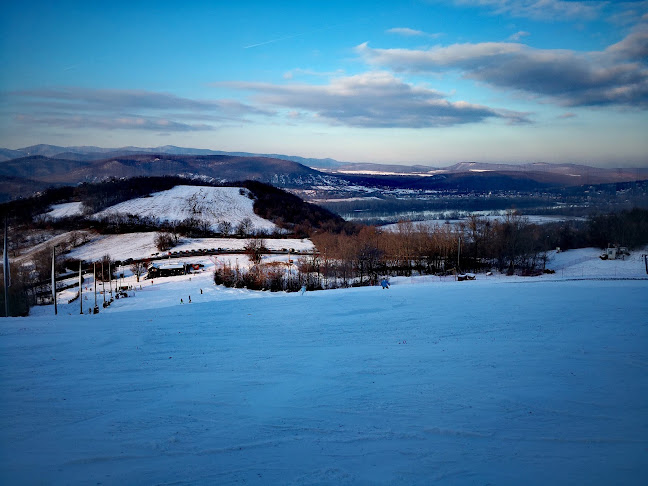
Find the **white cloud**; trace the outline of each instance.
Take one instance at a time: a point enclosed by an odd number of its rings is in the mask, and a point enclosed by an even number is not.
[[[377,128],[384,127],[398,127],[417,128],[447,126],[485,121],[490,118],[503,119],[511,123],[528,123],[526,114],[496,109],[463,101],[449,101],[444,94],[428,88],[410,84],[387,72],[368,72],[359,75],[335,78],[325,85],[294,84],[280,85],[267,83],[233,82],[217,84],[253,92],[261,103],[287,108],[293,111],[303,111],[312,113],[315,117],[334,125]]]
[[[576,1],[554,0],[454,0],[454,4],[462,6],[477,6],[489,8],[494,14],[507,14],[516,17],[521,17],[546,20],[584,20],[598,18],[602,10],[609,2],[603,1]]]
[[[509,36],[509,40],[516,42],[520,40],[522,38],[530,35],[530,33],[525,31],[519,31]]]
[[[519,43],[497,42],[455,44],[443,47],[437,46],[427,49],[374,49],[364,43],[356,47],[356,51],[371,65],[386,67],[402,72],[421,72],[440,73],[451,71],[462,73],[464,77],[486,83],[497,87],[524,91],[535,95],[546,96],[558,103],[570,106],[618,105],[648,108],[648,30],[640,26],[628,35],[625,39],[603,51],[585,53],[561,49],[536,49]]]
[[[396,28],[391,28],[386,31],[388,33],[396,34],[408,37],[422,37],[437,38],[443,35],[442,33],[429,33],[419,30],[417,30],[405,27],[394,27]]]

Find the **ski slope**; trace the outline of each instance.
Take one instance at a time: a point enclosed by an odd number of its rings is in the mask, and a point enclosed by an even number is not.
[[[234,229],[246,218],[250,219],[254,228],[258,230],[274,231],[277,227],[271,222],[256,215],[253,210],[253,201],[246,195],[248,190],[242,189],[246,194],[240,194],[241,188],[235,187],[177,186],[169,190],[154,193],[147,197],[137,198],[120,203],[95,214],[95,217],[100,218],[115,214],[127,215],[132,214],[144,217],[156,218],[162,221],[178,222],[188,218],[193,218],[209,222],[216,231],[219,221],[229,221]]]
[[[393,279],[390,290],[372,287],[292,294],[226,289],[211,284],[211,272],[143,282],[141,288],[96,315],[78,315],[78,303],[60,305],[56,318],[50,306],[36,309],[33,317],[4,319],[0,328],[0,406],[1,426],[0,483],[5,484],[449,484],[456,485],[489,484],[644,484],[648,473],[648,324],[648,279],[638,261],[625,261],[615,269],[629,280],[614,280],[609,266],[594,281],[556,274],[533,279],[478,276],[475,282],[456,282],[451,279]],[[555,262],[566,270],[596,263],[597,256],[581,250],[557,255]]]

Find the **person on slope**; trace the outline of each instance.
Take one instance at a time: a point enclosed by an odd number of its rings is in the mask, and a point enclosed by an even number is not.
[[[389,285],[389,280],[388,282],[387,278],[383,278],[381,282],[382,289],[388,289],[390,284]]]

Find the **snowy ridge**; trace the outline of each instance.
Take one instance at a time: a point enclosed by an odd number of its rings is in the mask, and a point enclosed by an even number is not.
[[[235,227],[246,218],[250,219],[255,229],[259,230],[274,231],[277,227],[271,222],[257,216],[253,210],[253,201],[247,196],[248,190],[235,187],[181,186],[177,186],[169,190],[155,193],[148,197],[137,198],[115,205],[95,214],[96,219],[115,214],[127,215],[132,214],[144,217],[157,218],[163,221],[178,222],[188,218],[193,218],[209,222],[215,231],[219,221],[229,221]],[[241,189],[245,194],[240,194]]]

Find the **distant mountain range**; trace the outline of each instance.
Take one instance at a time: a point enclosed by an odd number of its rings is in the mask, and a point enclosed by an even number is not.
[[[112,178],[127,178],[141,176],[155,176],[178,175],[191,179],[223,182],[255,180],[272,184],[279,187],[301,187],[319,184],[328,184],[333,177],[292,161],[260,156],[198,155],[188,154],[178,155],[159,152],[144,153],[107,151],[102,154],[97,147],[56,147],[42,145],[14,151],[1,150],[4,155],[22,155],[0,162],[0,202],[26,196],[49,187],[76,184],[82,182],[96,182]]]
[[[139,154],[191,155],[224,155],[244,157],[264,157],[292,161],[311,167],[324,168],[333,168],[346,164],[329,158],[321,159],[275,154],[260,154],[244,152],[231,152],[179,147],[168,145],[150,148],[129,146],[118,148],[104,148],[93,146],[71,146],[67,147],[44,144],[39,144],[15,150],[0,148],[0,162],[13,159],[38,155],[52,158],[89,161],[94,160],[99,160],[111,157]]]
[[[47,187],[99,181],[111,178],[126,178],[140,176],[180,175],[187,178],[226,181],[256,180],[285,188],[298,188],[304,190],[321,186],[337,187],[361,184],[376,187],[450,190],[538,190],[546,187],[586,185],[648,180],[648,168],[606,169],[573,164],[559,164],[537,163],[519,165],[466,162],[443,168],[437,168],[419,165],[410,166],[339,162],[332,159],[313,159],[275,154],[258,154],[165,146],[152,148],[124,147],[116,149],[87,146],[66,147],[41,144],[14,150],[0,148],[0,202],[32,194]]]

